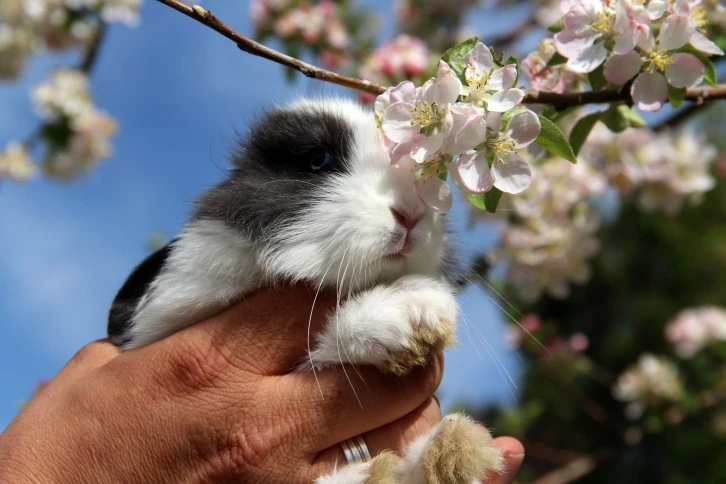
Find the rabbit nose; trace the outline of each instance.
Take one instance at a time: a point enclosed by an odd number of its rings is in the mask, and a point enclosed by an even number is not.
[[[409,231],[413,229],[417,223],[421,220],[422,216],[413,216],[403,211],[398,210],[395,208],[391,207],[390,210],[397,222],[399,223]]]

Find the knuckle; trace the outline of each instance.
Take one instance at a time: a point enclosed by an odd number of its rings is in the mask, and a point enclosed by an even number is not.
[[[166,368],[163,379],[163,386],[169,387],[172,392],[184,394],[218,388],[225,385],[230,376],[230,371],[233,365],[229,355],[219,346],[212,344],[198,344],[188,343],[179,346],[168,356]]]
[[[265,475],[269,460],[274,459],[275,441],[263,427],[248,423],[236,423],[217,430],[211,448],[204,454],[208,469],[207,476],[213,481],[223,480],[233,478],[247,480],[252,479],[257,475]]]

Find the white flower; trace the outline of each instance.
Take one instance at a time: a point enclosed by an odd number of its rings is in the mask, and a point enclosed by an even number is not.
[[[14,142],[9,144],[3,152],[0,152],[0,179],[7,177],[19,182],[25,181],[34,176],[37,172],[37,168],[30,158],[24,146],[19,143]]]
[[[77,70],[61,69],[55,72],[49,81],[35,88],[33,92],[33,99],[40,115],[47,119],[57,119],[64,116],[71,117],[76,116],[92,107],[92,102],[89,91],[88,79],[85,74]]]
[[[529,81],[533,89],[540,91],[562,93],[566,91],[574,81],[575,77],[574,73],[568,71],[565,65],[561,65],[549,66],[548,64],[556,52],[556,50],[553,39],[546,39],[540,42],[539,50],[531,53],[522,61],[523,73]]]
[[[520,195],[503,200],[514,216],[502,229],[499,244],[492,254],[495,262],[506,263],[508,267],[506,275],[507,281],[516,291],[519,297],[528,301],[535,301],[544,291],[558,298],[566,297],[573,282],[583,282],[589,278],[589,259],[600,249],[595,234],[599,226],[599,219],[586,201],[603,193],[606,186],[604,177],[592,168],[583,160],[576,165],[549,158],[543,165],[533,167],[534,174],[532,185]]]
[[[678,88],[692,87],[702,82],[705,74],[705,66],[697,57],[689,53],[671,53],[651,38],[641,54],[635,51],[622,55],[614,55],[606,62],[604,74],[609,83],[622,84],[635,77],[631,90],[632,99],[637,102],[639,108],[645,111],[658,111],[668,99],[668,84]],[[644,66],[645,70],[640,72]]]
[[[629,403],[626,412],[627,416],[632,419],[637,419],[648,404],[655,404],[665,401],[677,401],[681,396],[683,391],[677,368],[672,362],[664,358],[660,358],[648,353],[641,355],[636,365],[630,367],[619,376],[613,388],[613,394],[616,399]]]
[[[515,65],[507,65],[495,70],[494,62],[488,47],[481,42],[477,42],[473,49],[469,52],[466,58],[466,64],[465,77],[467,85],[463,90],[468,102],[481,105],[489,111],[504,112],[516,107],[524,99],[524,91],[513,87],[517,77],[517,69]]]
[[[564,21],[565,28],[554,36],[557,49],[559,53],[568,59],[567,65],[570,70],[577,73],[587,73],[591,72],[604,62],[608,54],[608,50],[605,45],[607,38],[612,35],[616,16],[616,12],[609,4],[613,2],[604,2],[600,0],[561,0],[560,5],[562,10],[565,14]]]
[[[493,155],[493,160],[491,168],[494,186],[506,193],[516,194],[522,192],[529,186],[531,179],[531,171],[528,163],[518,152],[532,143],[539,135],[541,127],[538,116],[530,110],[525,110],[511,117],[504,128],[502,125],[502,117],[497,113],[489,113],[487,117],[488,133],[489,134],[486,145]]]
[[[716,341],[726,341],[726,310],[712,306],[707,306],[683,310],[666,327],[666,337],[675,345],[676,353],[683,358],[689,358],[704,347]]]

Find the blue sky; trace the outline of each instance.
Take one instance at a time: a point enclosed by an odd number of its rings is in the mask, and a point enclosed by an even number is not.
[[[145,243],[154,231],[173,235],[185,221],[193,197],[220,179],[228,151],[233,145],[236,130],[243,133],[249,121],[264,107],[304,95],[353,94],[315,81],[301,80],[292,85],[285,82],[279,65],[241,53],[232,43],[208,29],[154,1],[145,2],[141,23],[135,30],[115,25],[110,31],[91,81],[98,105],[119,120],[120,131],[114,140],[115,154],[86,176],[68,185],[39,179],[22,185],[0,182],[0,425],[3,429],[17,413],[18,403],[27,397],[38,380],[52,376],[85,343],[104,336],[108,305],[128,273],[146,254]],[[513,404],[515,391],[503,373],[518,374],[518,357],[504,346],[500,335],[504,317],[480,290],[471,288],[459,297],[470,331],[460,325],[461,346],[447,354],[446,375],[441,391],[443,403],[490,401]],[[73,57],[36,57],[18,83],[0,84],[0,145],[26,137],[38,121],[27,95],[29,88],[45,79],[50,69]],[[466,214],[461,202],[450,216],[458,237],[458,247],[466,257],[491,244],[496,236],[491,226],[465,231]],[[240,31],[250,33],[246,2],[209,0],[203,4]],[[389,4],[371,1],[361,3],[372,5]]]

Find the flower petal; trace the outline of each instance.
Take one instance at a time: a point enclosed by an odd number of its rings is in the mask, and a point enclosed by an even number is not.
[[[517,142],[515,149],[520,149],[525,147],[532,143],[540,134],[541,126],[538,116],[532,110],[526,110],[517,114],[510,119],[507,126],[507,132],[511,138]]]
[[[440,61],[435,85],[434,100],[440,107],[444,107],[450,104],[455,103],[461,91],[461,82],[453,71],[446,62]]]
[[[412,116],[414,105],[406,102],[397,102],[389,106],[384,110],[382,118],[382,128],[386,136],[391,140],[397,143],[401,142],[410,136],[419,132],[421,128],[417,125],[412,125]]]
[[[486,123],[485,118],[481,115],[473,115],[458,121],[464,123],[454,128],[448,137],[449,142],[444,144],[448,145],[444,150],[446,153],[455,154],[463,153],[473,149],[486,140]],[[453,137],[453,142],[450,141]]]
[[[429,161],[435,157],[442,146],[444,139],[444,134],[440,132],[436,132],[431,135],[417,140],[417,142],[411,146],[410,156],[418,163],[422,163],[425,161]]]
[[[556,48],[559,53],[565,57],[570,58],[576,58],[581,56],[588,48],[592,47],[598,37],[588,30],[566,29],[554,35]]]
[[[525,160],[519,155],[515,153],[507,153],[503,156],[495,160],[491,168],[494,178],[494,186],[503,192],[512,194],[516,194],[522,192],[530,185],[531,179],[531,169]]]
[[[705,67],[701,61],[693,55],[688,53],[679,53],[672,56],[672,64],[665,67],[665,74],[668,82],[676,88],[691,87],[702,82],[705,75]]]
[[[481,42],[477,42],[472,50],[466,55],[466,63],[465,78],[470,78],[477,79],[488,73],[493,68],[493,59],[488,47]]]
[[[714,55],[724,55],[724,52],[712,41],[702,34],[700,32],[696,31],[690,39],[690,43],[693,47],[702,52]]]
[[[492,188],[494,181],[487,159],[485,150],[477,152],[473,152],[461,155],[456,166],[456,170],[459,180],[467,190],[476,193],[488,192]]]
[[[658,39],[658,43],[661,48],[668,50],[678,49],[686,44],[690,39],[694,31],[693,27],[690,25],[688,17],[684,15],[672,14],[664,20]]]
[[[510,64],[499,69],[492,74],[487,85],[488,89],[499,91],[511,88],[515,83],[517,76],[517,69],[514,64]]]
[[[452,205],[452,195],[451,190],[447,182],[436,177],[425,179],[420,179],[415,182],[416,193],[424,203],[438,213],[444,214],[448,212]]]
[[[515,107],[523,101],[525,92],[520,89],[515,88],[497,92],[488,99],[486,100],[487,104],[487,108],[489,111],[500,112],[505,112]]]
[[[605,61],[608,51],[603,43],[597,43],[587,48],[577,57],[573,57],[568,59],[567,65],[569,69],[577,73],[588,73],[593,71]]]
[[[666,80],[660,73],[649,73],[645,72],[638,75],[635,79],[631,88],[631,96],[641,110],[648,111],[656,111],[661,108],[668,97],[668,85]]]
[[[413,147],[420,143],[426,135],[422,133],[417,133],[411,136],[410,136],[400,143],[396,144],[391,148],[389,156],[390,156],[390,161],[392,165],[398,164],[404,156],[409,158]]]
[[[633,51],[623,55],[614,55],[606,61],[604,69],[604,76],[607,81],[614,84],[621,85],[625,83],[637,75],[641,68],[642,64],[642,58],[637,52]]]

